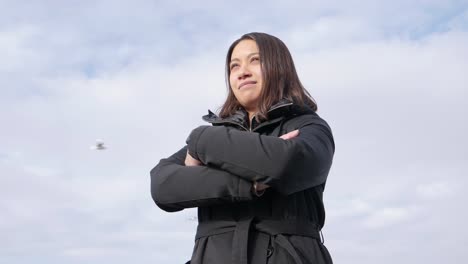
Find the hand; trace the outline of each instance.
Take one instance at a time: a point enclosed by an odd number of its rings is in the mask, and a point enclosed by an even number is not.
[[[262,183],[254,182],[253,185],[253,193],[257,196],[259,197],[263,195],[266,189],[270,187],[270,186],[267,185]]]
[[[185,160],[185,166],[199,166],[203,164],[199,161],[200,160],[195,159],[190,155],[188,151],[187,152]]]
[[[296,130],[290,132],[279,137],[282,138],[283,140],[287,140],[297,137],[299,134],[299,130],[296,129]]]
[[[255,189],[260,192],[270,187],[271,186],[261,183],[255,182],[254,185]]]

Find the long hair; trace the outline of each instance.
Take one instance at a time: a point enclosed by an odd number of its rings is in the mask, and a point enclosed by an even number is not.
[[[229,48],[226,58],[225,73],[226,83],[228,90],[228,95],[220,111],[219,115],[224,118],[233,114],[242,107],[232,91],[230,84],[230,68],[229,66],[233,50],[240,41],[248,39],[255,41],[258,46],[263,80],[263,85],[259,100],[258,111],[255,116],[261,120],[268,120],[267,112],[273,105],[283,99],[287,99],[298,105],[305,106],[309,106],[313,111],[317,111],[317,104],[301,83],[297,74],[291,54],[285,44],[278,38],[265,33],[252,32],[244,35],[240,38],[233,42]]]

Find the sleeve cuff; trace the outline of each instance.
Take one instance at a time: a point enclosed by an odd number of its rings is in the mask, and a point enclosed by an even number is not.
[[[197,145],[201,135],[205,129],[209,127],[210,126],[200,126],[192,131],[188,137],[186,141],[188,147],[188,151],[190,155],[191,156],[195,159],[199,160],[198,153]]]

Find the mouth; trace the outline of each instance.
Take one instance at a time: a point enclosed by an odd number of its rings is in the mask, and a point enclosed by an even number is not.
[[[255,81],[244,81],[246,82],[242,82],[239,86],[238,89],[242,89],[243,87],[247,87],[249,86],[258,83]]]

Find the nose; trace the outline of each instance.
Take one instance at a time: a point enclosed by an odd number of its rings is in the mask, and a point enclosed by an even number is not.
[[[237,75],[238,80],[241,80],[246,78],[251,77],[252,74],[251,73],[247,67],[245,66],[241,66],[238,72],[238,77]]]

